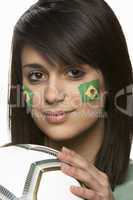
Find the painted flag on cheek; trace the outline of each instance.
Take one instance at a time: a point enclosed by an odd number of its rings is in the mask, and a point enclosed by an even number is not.
[[[32,106],[32,101],[33,93],[32,92],[27,86],[23,85],[23,89],[22,87],[23,91],[23,93],[26,97],[26,103],[28,108],[31,108]]]
[[[92,80],[92,81],[80,84],[79,89],[82,102],[82,103],[86,103],[92,101],[99,100],[100,98],[100,92],[99,88],[100,84],[99,80]]]

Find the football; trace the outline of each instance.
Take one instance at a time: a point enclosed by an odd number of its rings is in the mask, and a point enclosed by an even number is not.
[[[72,185],[81,186],[81,183],[77,180],[71,177],[66,175],[61,171],[60,166],[61,162],[57,158],[57,153],[59,152],[51,148],[45,146],[26,144],[21,144],[17,145],[8,145],[4,147],[0,147],[0,160],[1,158],[0,167],[0,200],[83,200],[70,192],[70,186]]]

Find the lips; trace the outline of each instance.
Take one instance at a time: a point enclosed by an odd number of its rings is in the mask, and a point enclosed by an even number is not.
[[[47,111],[43,113],[46,115],[51,116],[55,116],[64,115],[66,113],[72,112],[73,110],[69,111],[55,111],[57,112]]]
[[[65,114],[65,112],[63,111],[52,112],[48,111],[50,112],[45,112],[45,115],[54,116],[56,116]]]
[[[73,112],[75,110],[70,110],[72,111],[59,111],[51,112],[53,111],[48,111],[44,113],[45,117],[45,119],[48,123],[53,124],[58,124],[63,123],[68,119],[69,113]]]

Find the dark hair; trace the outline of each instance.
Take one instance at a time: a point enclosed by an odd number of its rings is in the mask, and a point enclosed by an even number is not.
[[[107,113],[107,117],[105,119],[105,131],[102,145],[97,155],[95,165],[96,167],[104,172],[108,175],[112,188],[121,183],[125,180],[126,174],[128,168],[130,151],[133,132],[133,126],[132,124],[133,116],[124,113],[117,109],[114,101],[116,93],[122,89],[133,85],[132,68],[125,39],[125,38],[120,25],[115,15],[112,10],[104,0],[54,0],[48,1],[44,0],[40,0],[29,8],[18,21],[14,29],[12,45],[11,78],[9,100],[9,128],[11,129],[12,141],[13,144],[20,143],[25,143],[44,144],[44,135],[41,131],[35,124],[31,116],[26,113],[26,106],[13,106],[16,102],[18,87],[22,89],[22,77],[20,56],[22,49],[26,44],[30,44],[42,53],[47,53],[50,58],[58,63],[62,62],[66,64],[79,63],[88,63],[95,69],[100,69],[105,80],[106,88],[108,92],[106,98],[105,109]],[[126,104],[126,95],[122,95],[119,99],[119,105],[123,108]],[[22,95],[20,95],[20,103],[22,103]],[[129,108],[133,110],[133,104],[129,104],[132,106]]]

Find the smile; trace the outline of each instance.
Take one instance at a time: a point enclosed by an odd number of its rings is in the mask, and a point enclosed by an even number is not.
[[[50,123],[60,123],[65,121],[70,113],[71,113],[76,109],[69,111],[61,111],[51,112],[49,111],[44,113],[46,121]]]

